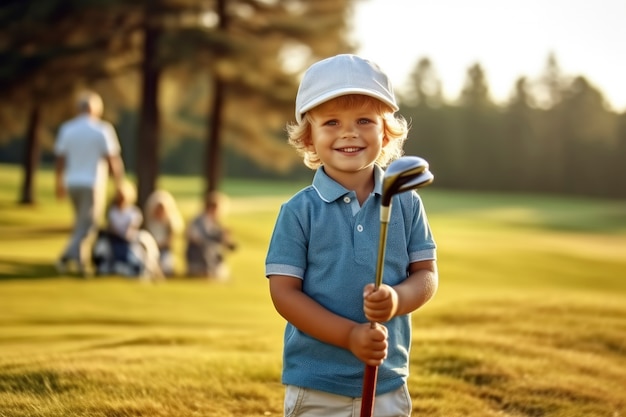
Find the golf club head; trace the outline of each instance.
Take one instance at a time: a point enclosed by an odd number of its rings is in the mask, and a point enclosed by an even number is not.
[[[404,156],[393,161],[387,168],[383,177],[381,206],[389,207],[393,195],[419,187],[407,187],[407,184],[411,184],[422,183],[425,179],[417,180],[423,172],[428,171],[429,165],[425,159],[415,156]],[[433,182],[431,177],[430,182]]]
[[[412,180],[402,185],[398,190],[396,194],[424,187],[432,183],[434,179],[434,175],[427,169],[420,174]]]

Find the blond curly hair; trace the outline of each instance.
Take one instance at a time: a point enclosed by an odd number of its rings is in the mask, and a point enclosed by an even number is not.
[[[173,233],[180,233],[184,228],[184,221],[175,199],[170,192],[160,189],[162,190],[155,190],[148,198],[145,204],[144,210],[144,214],[146,222],[147,223],[154,221],[154,213],[157,206],[162,206],[171,229]]]
[[[113,197],[113,203],[118,204],[122,203],[122,202],[126,205],[135,205],[137,198],[137,193],[136,189],[134,185],[130,180],[124,179],[119,185]]]
[[[365,95],[351,94],[338,97],[332,100],[334,105],[341,107],[372,108],[382,117],[384,125],[384,134],[388,141],[387,145],[383,147],[375,163],[383,168],[404,154],[403,147],[408,135],[409,125],[403,116],[394,114],[394,110],[381,101]],[[287,124],[288,141],[303,158],[305,166],[314,170],[323,165],[318,155],[308,147],[312,143],[311,132],[311,117],[307,112],[300,123],[294,122]]]

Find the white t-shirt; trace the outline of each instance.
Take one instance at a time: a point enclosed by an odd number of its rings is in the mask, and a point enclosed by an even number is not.
[[[132,205],[121,208],[114,206],[111,207],[108,213],[109,230],[122,238],[129,240],[134,240],[136,237],[141,225],[143,218],[142,214],[138,207]]]
[[[105,183],[108,176],[108,167],[105,157],[120,154],[120,147],[118,138],[114,128],[110,123],[84,115],[80,115],[64,123],[60,128],[54,150],[56,155],[65,157],[66,162],[65,169],[65,182],[68,187],[76,186],[97,187]]]

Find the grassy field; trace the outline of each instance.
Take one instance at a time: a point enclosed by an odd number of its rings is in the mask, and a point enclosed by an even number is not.
[[[223,284],[177,278],[155,286],[117,277],[86,280],[57,276],[52,265],[65,242],[71,220],[69,203],[52,199],[52,174],[40,171],[37,176],[39,203],[33,208],[16,206],[20,173],[14,167],[0,166],[0,416],[281,416],[283,392],[280,377],[283,320],[272,307],[263,273],[266,247],[280,203],[303,184],[226,181],[224,190],[232,197],[228,220],[241,246],[229,259],[234,279]],[[481,194],[437,190],[436,184],[422,193],[439,247],[440,287],[436,297],[413,316],[414,331],[409,386],[414,401],[414,416],[469,417],[511,416],[562,417],[626,417],[626,202],[523,195]],[[187,178],[165,178],[161,185],[175,192],[188,219],[199,207],[200,180]]]

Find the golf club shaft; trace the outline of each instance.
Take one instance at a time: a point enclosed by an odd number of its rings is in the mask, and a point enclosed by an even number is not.
[[[364,375],[363,388],[361,408],[360,413],[360,417],[372,417],[374,412],[374,405],[375,393],[377,381],[378,367],[376,366],[366,365]]]
[[[361,408],[360,417],[373,417],[375,393],[377,381],[378,367],[376,366],[366,365],[364,373]],[[391,207],[382,206],[381,211],[380,234],[378,252],[375,283],[375,291],[379,288],[382,283],[383,276],[385,252],[389,217]],[[375,326],[375,322],[371,322],[372,329]]]
[[[375,292],[382,284],[383,279],[384,261],[386,249],[386,245],[388,226],[389,221],[387,218],[385,221],[381,220],[380,227],[380,234],[378,250],[376,271],[375,282]]]

